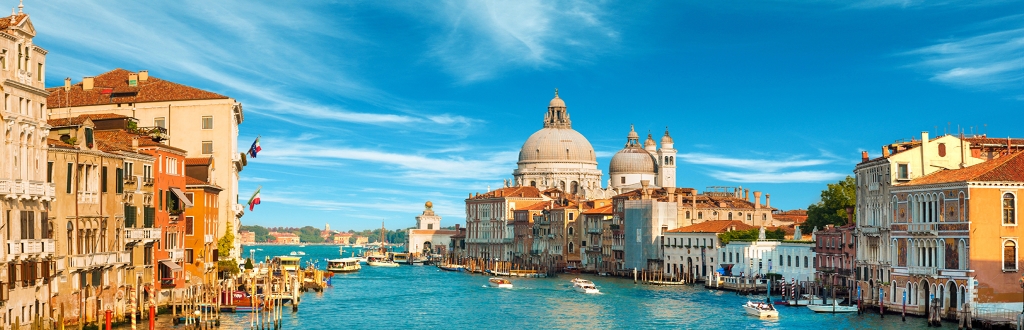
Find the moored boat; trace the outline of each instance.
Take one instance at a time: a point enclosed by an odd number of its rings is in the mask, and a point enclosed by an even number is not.
[[[749,301],[742,306],[747,314],[760,317],[758,318],[778,318],[779,316],[778,312],[771,303]]]
[[[513,284],[509,280],[501,278],[490,278],[488,281],[490,286],[492,287],[503,288],[513,288]]]
[[[359,271],[361,268],[358,258],[343,258],[339,259],[329,259],[327,262],[327,270],[332,272],[339,273],[346,273]]]
[[[282,269],[286,271],[294,273],[300,268],[300,262],[301,258],[296,256],[279,256],[272,259],[271,263],[278,266]]]
[[[823,305],[807,305],[807,308],[815,312],[820,313],[846,313],[857,312],[857,306],[852,306],[838,305],[838,301],[833,301],[833,304]]]
[[[575,291],[583,293],[592,294],[600,293],[599,289],[597,289],[595,284],[588,280],[580,278],[575,278],[571,281]]]
[[[380,267],[397,267],[400,265],[389,258],[383,257],[369,256],[371,257],[367,257],[367,265],[371,266]]]
[[[441,263],[443,264],[438,264],[437,267],[442,270],[459,272],[463,272],[466,270],[464,265],[453,264]]]

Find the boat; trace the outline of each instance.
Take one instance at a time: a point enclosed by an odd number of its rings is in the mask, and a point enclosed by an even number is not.
[[[307,246],[304,244],[298,246],[299,248],[303,248]]]
[[[396,263],[405,264],[409,264],[410,262],[409,254],[407,253],[392,253],[392,261],[393,259]]]
[[[223,291],[221,299],[225,302],[223,305],[237,312],[249,312],[262,307],[262,302],[254,303],[253,297],[245,291],[236,291],[230,292],[230,299],[228,296],[229,292]],[[255,300],[259,302],[259,299]]]
[[[383,257],[369,256],[371,257],[367,257],[367,265],[371,266],[380,267],[397,267],[400,265],[393,260]]]
[[[827,305],[835,302],[835,300],[831,298],[822,298],[816,295],[810,294],[801,294],[800,299],[790,299],[786,301],[788,306],[797,306],[820,305]]]
[[[820,313],[846,313],[857,312],[857,306],[853,306],[839,305],[837,301],[833,301],[833,303],[828,305],[824,304],[818,305],[807,305],[807,308],[815,312]]]
[[[492,287],[503,288],[509,288],[509,289],[513,288],[512,282],[506,279],[494,277],[495,278],[490,278],[488,281],[490,286]]]
[[[288,255],[295,256],[300,256],[305,255],[305,252],[301,251],[293,251]]]
[[[463,272],[466,270],[465,266],[456,264],[452,264],[442,263],[443,264],[438,264],[437,267],[442,270],[448,271]]]
[[[282,269],[289,272],[296,272],[300,267],[300,262],[301,258],[296,256],[277,256],[270,262],[274,265],[278,266]]]
[[[327,270],[332,272],[339,273],[346,273],[359,271],[361,268],[358,258],[343,258],[339,259],[331,259],[327,260]]]
[[[760,302],[749,301],[742,306],[747,314],[760,317],[758,318],[778,318],[779,316],[778,312],[775,308],[772,303]]]
[[[599,289],[597,289],[595,284],[588,280],[580,278],[575,278],[571,281],[575,291],[583,293],[592,294],[600,293]]]

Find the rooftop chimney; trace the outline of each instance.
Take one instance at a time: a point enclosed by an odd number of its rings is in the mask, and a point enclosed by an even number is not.
[[[66,92],[70,90],[71,86],[71,79],[68,77],[66,77],[64,81],[64,89]]]
[[[928,174],[927,169],[928,171],[929,165],[928,160],[931,155],[930,153],[929,138],[929,133],[926,131],[922,131],[921,136],[922,136],[921,145],[921,171],[919,175],[923,176]]]
[[[760,204],[761,192],[759,191],[755,191],[754,194],[754,201],[755,209],[758,208],[760,208]]]
[[[765,194],[765,206],[766,208],[770,208],[770,194]]]
[[[92,90],[94,85],[94,78],[92,77],[84,77],[83,80],[83,90],[88,91],[88,90]]]
[[[861,158],[862,156],[862,162],[867,162],[869,160],[869,156],[867,151],[862,151]]]
[[[888,146],[883,146],[882,149],[882,154],[884,158],[888,158],[890,156],[890,152]]]
[[[132,149],[133,151],[137,151],[139,144],[139,138],[138,136],[134,136],[132,139]]]
[[[130,73],[128,79],[128,85],[132,87],[134,87],[138,85],[138,74],[134,73]]]
[[[138,78],[140,82],[144,82],[148,80],[149,75],[148,74],[148,70],[140,70],[138,73]]]
[[[743,199],[745,200],[749,200],[749,189],[744,189],[743,192]]]

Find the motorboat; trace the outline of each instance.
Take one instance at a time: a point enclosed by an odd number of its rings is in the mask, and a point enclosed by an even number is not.
[[[272,259],[271,264],[278,266],[282,269],[286,271],[294,273],[300,268],[300,262],[301,258],[296,256],[279,256]]]
[[[437,267],[442,270],[459,272],[463,272],[466,270],[465,266],[456,264],[452,264],[442,263],[443,264],[438,264]]]
[[[367,265],[371,266],[380,267],[397,267],[400,265],[393,260],[386,257],[370,256],[367,259]]]
[[[742,306],[747,314],[760,317],[758,318],[779,318],[779,313],[771,303],[749,301]]]
[[[831,304],[835,302],[835,300],[831,298],[822,298],[816,295],[812,294],[802,294],[799,299],[790,299],[786,300],[788,306],[794,306],[822,305],[825,305]]]
[[[807,305],[808,308],[813,311],[819,313],[848,313],[857,312],[857,306],[853,306],[839,305],[837,301],[833,301],[833,303],[831,304],[811,305]]]
[[[221,299],[224,303],[225,306],[231,306],[235,312],[249,312],[263,307],[263,303],[258,297],[254,297],[245,291],[235,291],[231,292],[221,291]]]
[[[339,259],[331,259],[327,260],[327,270],[332,272],[339,273],[346,273],[359,271],[361,268],[358,258],[343,258]]]
[[[572,282],[574,290],[578,292],[592,294],[600,293],[599,289],[597,289],[595,284],[588,280],[580,278],[575,278],[570,282]]]
[[[305,252],[301,251],[293,251],[289,253],[291,254],[289,255],[294,256],[300,256],[305,255]]]
[[[513,284],[509,280],[501,278],[498,278],[494,277],[496,278],[491,278],[488,280],[489,284],[492,287],[503,288],[509,288],[509,289],[513,288]]]

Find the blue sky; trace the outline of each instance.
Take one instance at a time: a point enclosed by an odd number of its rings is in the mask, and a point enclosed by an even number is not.
[[[48,50],[47,83],[54,87],[70,76],[74,81],[120,67],[231,96],[243,103],[246,114],[238,144],[245,149],[258,134],[264,151],[243,170],[240,186],[243,201],[259,185],[263,203],[243,218],[245,225],[292,226],[331,224],[332,229],[373,229],[385,218],[389,228],[411,227],[425,200],[432,200],[445,225],[464,222],[464,197],[500,186],[516,166],[518,151],[525,139],[538,129],[555,87],[567,104],[575,128],[590,140],[606,175],[609,158],[623,146],[630,125],[659,137],[667,125],[679,151],[678,187],[739,186],[772,194],[772,207],[795,210],[816,202],[824,185],[850,175],[863,149],[878,157],[881,145],[931,132],[933,136],[963,128],[969,133],[1021,137],[1024,101],[1024,3],[1008,1],[747,1],[599,2],[582,1],[258,2],[230,1],[125,2],[29,1],[24,5],[38,31],[35,43]]]

